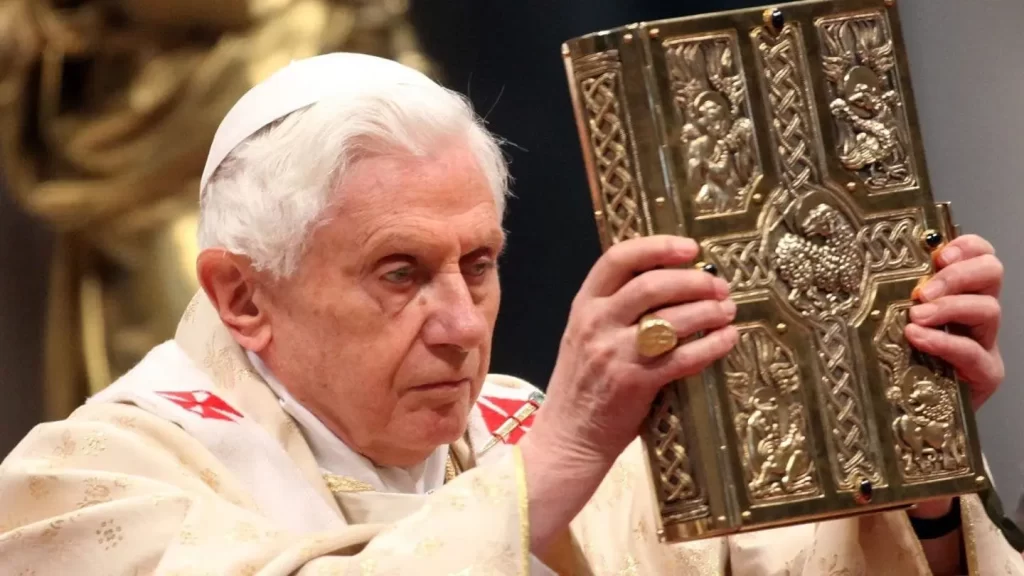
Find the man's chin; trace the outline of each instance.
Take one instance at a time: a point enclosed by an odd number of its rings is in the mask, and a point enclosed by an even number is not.
[[[419,420],[423,423],[418,426],[419,437],[423,441],[435,447],[444,444],[450,444],[456,441],[464,435],[468,424],[468,418],[454,409],[449,414],[438,414],[436,410]]]

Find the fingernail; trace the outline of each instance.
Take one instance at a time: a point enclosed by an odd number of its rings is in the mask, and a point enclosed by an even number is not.
[[[935,259],[940,265],[947,266],[959,260],[962,256],[962,252],[958,247],[952,246],[947,246],[936,253]]]
[[[730,321],[734,318],[736,314],[737,308],[736,304],[731,300],[726,300],[722,302],[721,301],[720,306],[723,313]]]
[[[921,288],[927,283],[931,276],[929,276],[919,278],[914,287],[910,296],[911,300],[919,301],[921,294]]]
[[[923,304],[915,306],[910,309],[910,317],[912,321],[922,321],[934,315],[937,310],[937,306],[929,303],[930,304]]]
[[[945,281],[938,279],[932,279],[921,288],[920,293],[924,300],[933,300],[939,297],[944,293],[945,287]]]
[[[715,286],[715,291],[718,298],[722,299],[726,298],[729,294],[729,287],[728,283],[724,280],[716,277],[713,281]]]

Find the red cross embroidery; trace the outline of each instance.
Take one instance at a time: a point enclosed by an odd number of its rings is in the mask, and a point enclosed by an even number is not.
[[[478,404],[486,426],[491,433],[495,434],[499,427],[512,417],[521,407],[529,402],[526,400],[481,396]],[[534,420],[535,413],[529,416],[509,433],[504,443],[512,445],[516,444],[530,428]]]
[[[199,416],[204,419],[222,420],[231,422],[235,420],[231,417],[243,418],[243,415],[219,397],[207,391],[200,390],[196,391],[179,392],[175,391],[156,392],[156,394],[174,403],[180,407]]]

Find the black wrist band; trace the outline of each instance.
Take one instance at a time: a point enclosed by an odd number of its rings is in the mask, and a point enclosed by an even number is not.
[[[908,515],[911,524],[919,540],[927,540],[940,538],[954,532],[961,527],[961,511],[959,497],[953,499],[951,507],[948,513],[941,517],[932,519],[916,518]]]

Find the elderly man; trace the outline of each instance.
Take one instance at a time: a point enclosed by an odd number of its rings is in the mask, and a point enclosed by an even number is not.
[[[503,247],[502,219],[508,174],[498,145],[463,100],[410,69],[365,55],[333,54],[293,63],[240,99],[216,134],[202,180],[199,275],[203,289],[184,315],[175,339],[156,348],[135,368],[64,421],[38,426],[0,467],[0,572],[7,574],[578,574],[952,574],[968,565],[978,574],[1024,574],[1024,562],[992,525],[975,497],[924,503],[916,509],[671,546],[659,544],[637,430],[660,386],[700,371],[730,351],[737,338],[726,282],[687,267],[698,247],[686,238],[654,237],[620,243],[597,261],[574,301],[544,407],[497,445],[491,440],[511,414],[537,404],[537,390],[514,378],[488,374],[492,332],[501,296],[496,262]],[[1004,377],[996,342],[1002,269],[989,244],[975,236],[951,242],[936,259],[942,270],[923,286],[906,335],[917,348],[947,359],[971,385],[978,407]],[[636,353],[636,320],[653,308],[682,335],[705,334],[650,362]],[[949,322],[971,327],[969,339],[933,329]]]

